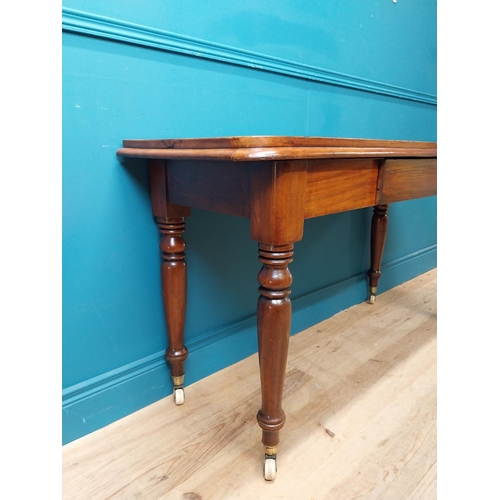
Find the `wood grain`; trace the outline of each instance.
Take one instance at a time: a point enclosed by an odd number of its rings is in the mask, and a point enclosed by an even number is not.
[[[437,157],[437,144],[430,142],[340,138],[284,136],[240,136],[232,137],[181,139],[123,140],[123,147],[117,151],[117,156],[164,159],[228,160],[236,162],[276,160],[334,158],[349,158],[364,157],[368,158],[407,157]]]
[[[161,149],[208,149],[241,148],[265,148],[288,147],[364,147],[409,148],[417,147],[428,149],[436,149],[436,143],[432,142],[388,140],[353,138],[312,137],[298,136],[234,136],[232,137],[203,138],[165,139],[141,140],[124,140],[122,145],[126,148]]]
[[[397,158],[406,157],[437,157],[437,149],[421,148],[414,144],[414,147],[405,149],[393,147],[384,148],[375,146],[369,147],[279,147],[257,148],[183,149],[120,148],[117,152],[117,156],[154,159],[207,160],[218,160],[238,162],[279,160],[306,159],[337,158],[384,158],[393,157]]]
[[[382,192],[380,199],[377,204],[384,204],[429,196],[436,195],[437,191],[437,159],[422,159],[418,160],[412,159],[389,159],[385,161]]]
[[[279,442],[279,432],[285,422],[285,415],[282,409],[282,399],[286,370],[291,321],[291,300],[290,300],[292,277],[288,267],[293,258],[293,244],[280,246],[266,245],[259,243],[259,260],[263,265],[258,275],[259,289],[259,295],[257,310],[257,324],[258,350],[261,384],[262,404],[257,416],[257,420],[262,430],[262,441],[265,447],[270,448],[277,446]]]
[[[326,500],[337,498],[348,500],[434,500],[436,496],[436,274],[434,270],[378,296],[375,305],[359,304],[291,337],[282,405],[288,416],[278,455],[278,476],[272,484],[262,479],[262,450],[255,416],[260,403],[259,368],[256,354],[186,388],[186,403],[178,408],[169,397],[85,437],[63,447],[63,499],[68,500],[146,500],[166,499],[227,500],[249,499]]]
[[[366,207],[373,206],[375,202],[378,176],[378,164],[376,160],[366,159],[368,160],[312,160],[308,162],[305,210],[305,218],[310,218],[328,214]]]
[[[168,346],[165,353],[165,357],[169,365],[172,377],[179,377],[184,375],[184,362],[187,358],[188,352],[184,344],[184,327],[186,307],[187,281],[187,272],[185,258],[186,245],[183,236],[185,229],[185,223],[183,218],[177,219],[158,219],[157,224],[162,237],[160,241],[161,259],[161,276],[163,304],[167,326]]]
[[[298,242],[303,237],[305,191],[307,172],[307,161],[301,160],[294,161],[262,162],[255,165],[252,172],[251,189],[251,207],[250,218],[251,226],[250,235],[253,240],[270,245],[281,245]]]

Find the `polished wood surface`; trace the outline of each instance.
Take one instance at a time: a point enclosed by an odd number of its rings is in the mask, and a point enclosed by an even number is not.
[[[270,245],[282,245],[296,242],[303,238],[303,229],[305,194],[305,189],[307,177],[307,162],[300,160],[295,161],[265,162],[256,165],[252,172],[250,225],[250,236],[253,240]]]
[[[385,204],[386,205],[378,205],[374,207],[371,224],[371,231],[370,252],[371,264],[368,272],[370,293],[375,296],[379,280],[382,274],[381,271],[381,265],[387,232],[388,220],[388,213],[389,205]]]
[[[383,187],[379,203],[384,204],[427,196],[431,196],[436,194],[437,179],[437,163],[436,159],[390,159],[385,162],[383,173]]]
[[[186,272],[185,251],[186,246],[182,235],[185,229],[185,223],[183,218],[163,220],[159,218],[158,227],[161,234],[160,248],[162,253],[161,274],[163,296],[163,301],[167,326],[169,344],[165,354],[165,358],[169,364],[172,377],[182,377],[184,373],[184,362],[187,358],[188,352],[183,340],[186,305],[187,276]],[[175,290],[175,293],[169,293],[168,290]]]
[[[153,149],[214,149],[237,148],[275,148],[279,147],[292,148],[319,147],[338,147],[377,148],[423,149],[436,150],[436,143],[426,142],[349,138],[313,137],[289,136],[237,136],[233,137],[201,138],[142,140],[124,140],[122,145],[126,148]]]
[[[293,256],[293,245],[303,238],[304,219],[361,208],[375,207],[372,225],[371,264],[369,271],[370,303],[375,301],[387,228],[387,212],[389,203],[436,194],[437,147],[435,143],[407,141],[384,141],[361,139],[282,137],[261,136],[194,139],[126,140],[117,154],[124,157],[138,157],[150,160],[152,208],[162,234],[162,283],[170,346],[166,352],[175,386],[182,389],[179,380],[187,354],[183,341],[183,316],[185,308],[186,281],[183,238],[184,219],[193,207],[250,218],[250,238],[259,243],[259,260],[264,264],[258,276],[260,286],[257,313],[262,402],[257,418],[261,428],[266,457],[267,479],[273,479],[279,432],[285,421],[282,399],[291,317],[290,298],[292,279],[288,266]]]
[[[262,430],[262,441],[265,447],[270,448],[276,447],[279,442],[279,431],[285,423],[285,415],[282,409],[282,396],[285,379],[291,319],[291,303],[290,299],[292,278],[288,265],[292,262],[293,254],[293,244],[275,246],[259,244],[259,259],[263,264],[258,276],[260,298],[258,299],[257,312],[257,323],[258,345],[262,401],[261,408],[257,415],[257,420]]]
[[[436,500],[436,385],[437,271],[433,270],[381,294],[374,305],[358,304],[290,338],[283,402],[288,418],[282,431],[277,478],[273,484],[262,480],[262,453],[254,415],[260,403],[259,366],[257,353],[189,386],[185,406],[179,407],[168,397],[63,447],[63,500],[201,500],[330,500],[335,499],[382,500]]]
[[[372,207],[375,203],[379,173],[379,161],[371,159],[346,159],[333,161],[329,160],[312,160],[308,162],[308,170],[306,192],[306,202],[305,217],[308,218],[365,207]]]
[[[117,154],[121,156],[132,157],[166,159],[226,160],[238,162],[271,160],[370,157],[368,158],[411,157],[437,157],[437,143],[409,141],[390,141],[384,140],[307,137],[254,136],[252,137],[235,137],[192,139],[125,140],[122,147]]]
[[[218,160],[240,162],[273,160],[340,158],[383,158],[407,156],[412,157],[432,157],[437,155],[437,150],[423,149],[375,148],[347,147],[312,147],[308,148],[253,148],[223,149],[155,149],[121,148],[119,152],[120,156],[129,157],[157,159],[184,159],[207,160]]]
[[[185,217],[190,216],[191,208],[171,203],[169,195],[169,190],[167,174],[162,160],[149,160],[151,202],[153,215],[155,216],[160,234],[162,296],[167,326],[168,342],[168,347],[165,353],[165,358],[169,365],[171,375],[174,381],[174,386],[180,385],[179,380],[184,377],[184,362],[187,358],[188,352],[184,344],[184,327],[186,307],[187,281],[187,275],[185,259],[185,242],[182,235],[185,230]],[[176,293],[168,293],[172,289]]]

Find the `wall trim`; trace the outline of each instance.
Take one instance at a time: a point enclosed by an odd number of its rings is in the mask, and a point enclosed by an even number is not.
[[[63,445],[105,426],[169,395],[172,389],[162,351],[63,390]],[[257,352],[256,317],[252,316],[231,325],[204,333],[187,343],[190,354],[186,364],[186,386]],[[292,335],[297,333],[341,311],[366,300],[368,288],[365,272],[356,276],[305,295],[293,299]],[[436,267],[437,263],[437,245],[433,245],[382,266],[383,277],[379,286],[380,293],[394,287]]]
[[[62,31],[92,36],[182,54],[244,67],[338,86],[437,106],[437,99],[435,95],[337,72],[327,69],[304,64],[268,55],[178,34],[128,22],[67,8],[62,8]]]

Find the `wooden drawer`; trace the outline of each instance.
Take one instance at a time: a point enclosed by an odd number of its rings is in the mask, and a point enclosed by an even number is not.
[[[412,199],[435,195],[437,194],[437,159],[422,159],[388,159],[382,167],[382,176],[377,199],[377,204],[383,204]]]
[[[378,174],[378,160],[370,159],[335,159],[331,160],[308,160],[305,211],[305,218],[310,218],[328,214],[366,207],[375,205]]]

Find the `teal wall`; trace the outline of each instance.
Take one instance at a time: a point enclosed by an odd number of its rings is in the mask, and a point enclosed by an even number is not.
[[[158,234],[150,209],[146,162],[118,159],[115,154],[124,138],[163,138],[238,135],[307,135],[436,141],[436,1],[378,0],[312,2],[304,0],[238,1],[165,0],[110,2],[64,0],[63,15],[63,443],[69,442],[170,394],[172,387],[163,358],[166,340],[160,290]],[[191,355],[186,364],[187,385],[249,355],[257,350],[254,314],[257,297],[257,246],[249,237],[249,221],[195,209],[187,220],[188,304],[185,338]],[[367,298],[370,210],[360,210],[306,221],[303,241],[297,243],[291,270],[294,277],[292,334]],[[436,266],[436,198],[427,198],[392,205],[380,290],[386,290]]]

